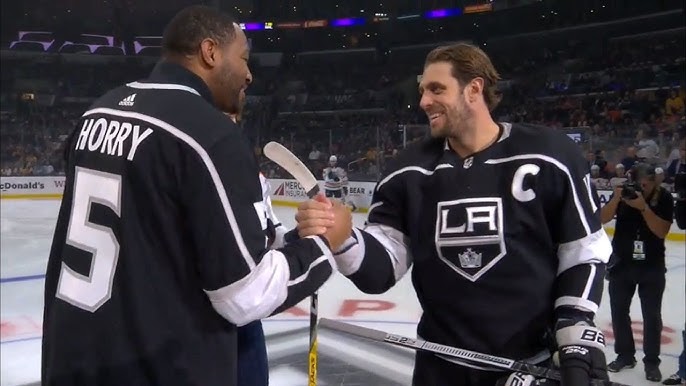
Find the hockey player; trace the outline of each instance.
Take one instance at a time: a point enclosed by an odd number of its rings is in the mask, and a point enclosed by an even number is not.
[[[489,114],[500,101],[495,87],[499,77],[486,53],[474,46],[463,43],[436,48],[427,57],[419,89],[422,95],[420,105],[429,119],[432,138],[418,142],[400,154],[378,182],[364,229],[354,229],[353,236],[334,254],[340,271],[364,292],[374,294],[386,292],[413,266],[412,280],[423,311],[416,333],[425,340],[542,365],[550,361],[548,330],[554,338],[564,386],[587,386],[592,378],[607,379],[603,335],[593,322],[602,294],[605,265],[612,247],[599,221],[596,202],[592,196],[588,169],[575,144],[559,131],[523,124],[496,123]],[[511,385],[537,382],[494,370],[417,351],[413,381],[416,386],[492,386],[499,380]],[[324,204],[311,199],[300,205],[297,217],[300,236],[321,233]]]
[[[347,194],[348,180],[346,171],[342,168],[337,166],[337,158],[335,155],[331,155],[329,159],[329,166],[323,169],[324,188],[326,197],[337,198],[343,200]]]
[[[238,127],[221,112],[238,113],[240,97],[252,79],[247,65],[249,54],[247,38],[233,18],[207,6],[191,6],[178,13],[165,29],[162,43],[163,57],[147,79],[116,88],[95,101],[66,143],[66,182],[46,271],[42,356],[42,386],[178,385],[237,386],[237,328],[288,308],[315,292],[334,271],[330,248],[338,248],[350,233],[351,219],[348,209],[336,205],[327,234],[298,240],[276,250],[267,248],[266,218],[255,157]]]
[[[329,166],[323,169],[324,188],[326,197],[333,198],[338,198],[342,202],[350,207],[354,211],[356,208],[354,204],[348,200],[348,183],[347,172],[342,168],[337,165],[337,158],[335,155],[331,155],[329,159]]]

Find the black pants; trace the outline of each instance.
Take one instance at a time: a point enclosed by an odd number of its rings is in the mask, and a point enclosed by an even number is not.
[[[431,353],[417,351],[413,376],[413,386],[444,386],[449,385],[472,386],[495,386],[498,379],[507,377],[510,372],[500,371],[490,371],[474,369],[446,361]]]
[[[261,322],[258,320],[238,328],[238,385],[243,386],[267,386],[269,383],[269,377],[268,358],[266,350],[265,338]]]
[[[640,301],[643,319],[643,348],[645,355],[643,363],[659,365],[662,326],[661,309],[663,295],[666,281],[665,276],[665,267],[647,267],[642,264],[629,263],[613,268],[609,276],[609,290],[612,324],[615,341],[615,353],[620,357],[630,359],[635,357],[635,346],[631,327],[630,310],[632,299],[637,287]]]
[[[341,198],[343,197],[342,190],[325,190],[325,196],[331,198]]]

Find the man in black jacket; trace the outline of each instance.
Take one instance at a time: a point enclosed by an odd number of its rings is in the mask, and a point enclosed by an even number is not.
[[[43,386],[118,385],[233,386],[237,384],[237,328],[289,308],[317,290],[335,269],[330,248],[338,248],[350,233],[351,215],[343,206],[335,206],[331,230],[323,235],[296,240],[279,249],[269,249],[265,232],[267,221],[257,163],[238,126],[222,112],[238,113],[242,94],[252,79],[247,65],[249,52],[247,38],[233,18],[209,7],[195,6],[182,10],[164,29],[163,58],[147,79],[116,88],[98,99],[85,114],[67,143],[66,184],[47,267],[44,310],[42,380]]]
[[[672,222],[674,203],[672,195],[655,182],[655,169],[647,164],[637,164],[629,171],[630,183],[616,188],[608,203],[601,210],[601,221],[606,224],[616,216],[615,233],[612,242],[615,261],[609,273],[609,291],[613,328],[617,358],[608,365],[608,371],[615,372],[636,366],[635,347],[631,328],[630,309],[632,299],[637,287],[643,315],[644,335],[644,362],[646,379],[652,381],[660,381],[662,376],[659,369],[660,339],[662,329],[661,308],[666,281],[665,250],[665,238],[669,231]]]

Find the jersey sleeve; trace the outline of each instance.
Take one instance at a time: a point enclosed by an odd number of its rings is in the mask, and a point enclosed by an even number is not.
[[[262,191],[262,197],[266,212],[268,225],[271,229],[270,235],[271,239],[267,246],[272,249],[283,247],[286,243],[285,236],[288,230],[281,222],[277,216],[274,210],[270,195],[271,191],[271,186],[267,178],[261,173],[259,175]]]
[[[334,256],[340,272],[346,276],[363,292],[376,294],[385,292],[393,286],[398,280],[402,278],[412,264],[412,259],[409,250],[409,240],[404,213],[406,194],[405,185],[403,181],[402,170],[393,169],[376,185],[367,220],[363,229],[353,228],[353,235]]]
[[[347,173],[345,170],[345,169],[339,167],[338,170],[338,176],[340,180],[341,186],[346,187],[348,186],[349,182],[348,178]]]
[[[558,156],[552,161],[554,178],[552,191],[554,199],[549,208],[551,234],[557,247],[558,269],[557,273],[555,309],[559,311],[577,310],[585,314],[593,315],[597,312],[602,295],[606,265],[612,251],[611,244],[601,224],[597,193],[592,187],[591,178],[580,152],[574,143],[565,138],[556,147]]]
[[[184,169],[184,213],[190,238],[195,247],[196,263],[202,286],[216,311],[231,322],[239,326],[268,316],[294,305],[317,290],[331,275],[335,264],[325,239],[318,236],[297,240],[279,249],[269,249],[265,232],[269,211],[264,201],[258,175],[259,171],[248,148],[234,138],[227,136],[206,151],[198,146],[191,151]]]

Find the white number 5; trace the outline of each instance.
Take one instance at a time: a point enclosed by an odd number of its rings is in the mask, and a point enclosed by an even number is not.
[[[89,276],[81,275],[70,268],[63,261],[57,290],[56,297],[84,310],[94,312],[110,299],[119,253],[120,246],[111,228],[90,222],[89,219],[92,203],[97,203],[108,207],[121,218],[121,176],[80,167],[76,167],[74,182],[73,199],[66,241],[67,244],[92,254]]]

